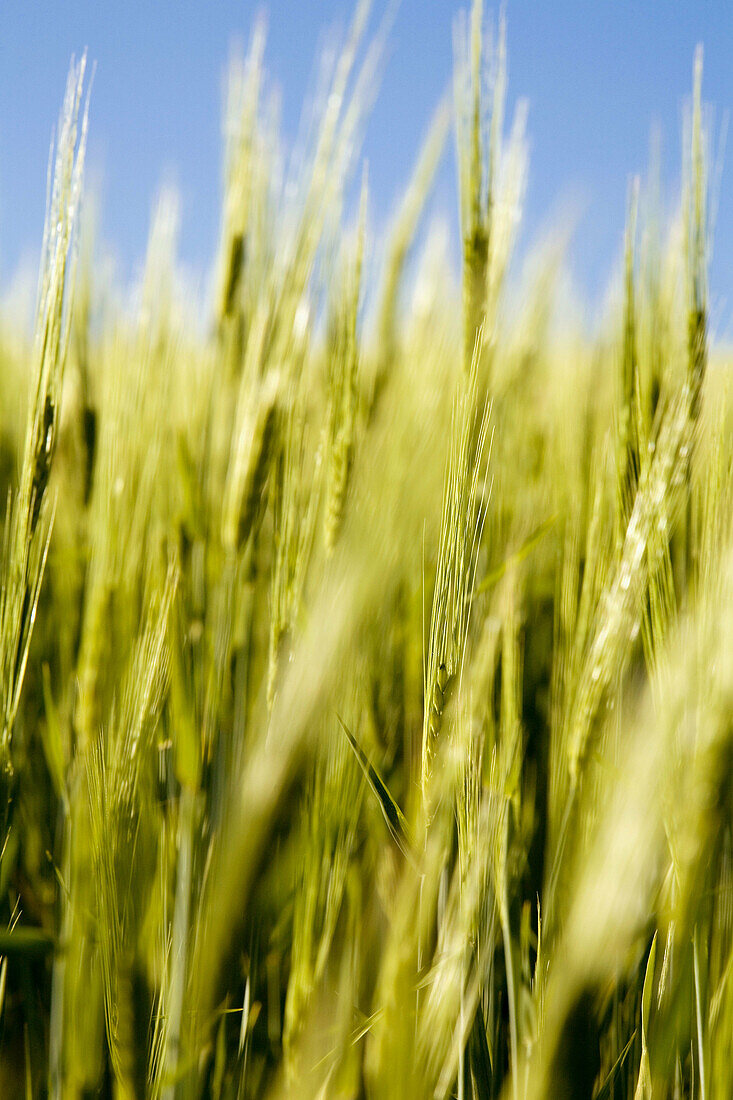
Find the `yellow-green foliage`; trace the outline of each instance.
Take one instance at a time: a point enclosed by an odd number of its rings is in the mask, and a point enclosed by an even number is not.
[[[533,253],[511,301],[506,284],[527,168],[523,108],[505,135],[505,27],[492,47],[480,0],[457,26],[453,119],[457,141],[462,269],[453,280],[445,229],[420,225],[452,115],[441,103],[386,242],[372,241],[366,169],[356,213],[352,210],[361,136],[380,65],[388,21],[367,44],[368,4],[363,0],[321,93],[298,166],[285,162],[263,66],[264,30],[256,27],[246,63],[233,62],[226,104],[221,233],[209,317],[200,329],[177,277],[175,195],[162,195],[153,219],[143,283],[134,308],[119,312],[103,290],[88,223],[75,264],[86,129],[84,65],[72,66],[53,167],[33,341],[3,317],[0,327],[0,481],[5,500],[0,567],[0,1096],[78,1100],[325,1098],[368,1100],[730,1097],[733,1093],[733,784],[733,439],[728,356],[712,344],[707,299],[708,199],[700,54],[695,58],[693,106],[683,160],[682,201],[666,235],[657,184],[633,183],[619,292],[594,338],[581,331],[564,287],[561,236]],[[27,409],[25,435],[12,413]]]

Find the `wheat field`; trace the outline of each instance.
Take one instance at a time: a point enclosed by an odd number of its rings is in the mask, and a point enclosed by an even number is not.
[[[307,148],[296,164],[286,156],[263,67],[265,32],[255,25],[245,61],[231,63],[225,112],[221,231],[209,303],[192,302],[179,275],[176,196],[162,193],[152,220],[144,278],[131,308],[119,308],[98,275],[93,226],[82,201],[86,138],[95,116],[83,60],[72,64],[54,146],[33,334],[0,312],[0,479],[5,496],[0,557],[0,1098],[474,1100],[727,1098],[733,1096],[733,416],[729,356],[712,341],[707,276],[711,239],[711,132],[703,106],[701,50],[695,55],[676,203],[662,210],[654,178],[631,183],[620,270],[603,317],[590,335],[565,294],[561,234],[532,250],[509,288],[528,161],[524,108],[506,119],[505,34],[476,1],[456,27],[454,92],[437,112],[385,241],[374,241],[368,172],[360,147],[385,38],[362,0],[321,93]],[[424,216],[437,167],[454,154],[459,179],[461,270],[455,278],[445,229]]]

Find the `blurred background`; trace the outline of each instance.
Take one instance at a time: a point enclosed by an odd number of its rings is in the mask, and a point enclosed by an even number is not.
[[[92,90],[88,180],[100,198],[100,238],[114,260],[116,281],[126,286],[140,273],[155,194],[163,183],[175,183],[182,198],[181,258],[195,283],[204,285],[217,247],[221,186],[221,125],[223,77],[232,48],[245,52],[254,20],[262,14],[268,27],[265,61],[270,82],[280,88],[283,134],[294,143],[303,107],[317,82],[313,59],[343,40],[353,8],[352,0],[216,1],[158,0],[154,3],[101,4],[88,0],[4,0],[0,7],[0,289],[24,279],[34,286],[43,224],[47,154],[71,56],[86,50],[96,69]],[[679,178],[683,107],[690,94],[693,53],[698,41],[705,46],[703,97],[715,109],[714,135],[720,134],[733,97],[733,18],[726,0],[679,4],[677,0],[509,1],[505,6],[508,30],[508,118],[519,97],[529,100],[530,174],[518,255],[562,215],[574,229],[569,249],[570,267],[591,316],[602,299],[621,254],[628,181],[635,174],[647,175],[651,149],[658,140],[664,196],[671,206]],[[436,104],[450,87],[457,0],[402,0],[395,8],[378,96],[370,118],[363,151],[369,162],[372,225],[380,234],[405,186]],[[733,317],[728,289],[733,283],[733,195],[724,166],[711,269],[711,317],[713,336],[720,342],[733,338]],[[454,157],[450,148],[437,181],[432,209],[449,221],[458,271],[457,210]],[[371,25],[375,27],[389,5],[375,0]]]

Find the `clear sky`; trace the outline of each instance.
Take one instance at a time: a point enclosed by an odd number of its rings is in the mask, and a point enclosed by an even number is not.
[[[218,231],[221,157],[220,126],[223,75],[233,40],[246,45],[254,16],[264,10],[268,25],[266,62],[269,79],[281,86],[285,134],[292,138],[326,30],[345,30],[352,8],[351,0],[146,0],[0,0],[0,280],[5,286],[22,259],[37,258],[44,214],[46,166],[51,129],[57,118],[70,57],[86,48],[96,67],[91,104],[89,172],[100,184],[103,238],[118,258],[120,277],[130,279],[143,256],[151,206],[161,182],[174,180],[182,195],[181,257],[201,273],[211,264]],[[529,98],[530,176],[522,241],[529,242],[568,201],[582,212],[570,254],[579,285],[592,297],[604,287],[621,248],[629,177],[647,169],[652,126],[660,128],[663,145],[663,174],[670,187],[677,184],[683,103],[690,90],[695,43],[705,44],[704,99],[714,105],[717,127],[733,103],[733,10],[730,0],[507,0],[510,106],[520,96]],[[383,224],[405,184],[432,112],[451,79],[453,20],[463,4],[450,0],[402,0],[392,30],[379,96],[366,133],[375,224]],[[730,152],[724,162],[711,286],[720,336],[733,334],[733,167]],[[453,148],[438,181],[436,202],[456,223]],[[373,0],[377,16],[386,0]]]

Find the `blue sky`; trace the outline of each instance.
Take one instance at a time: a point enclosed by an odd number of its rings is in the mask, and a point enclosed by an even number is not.
[[[100,191],[102,237],[117,258],[120,277],[128,281],[142,260],[153,199],[162,181],[174,180],[182,195],[181,257],[192,269],[204,272],[212,260],[219,223],[222,79],[233,41],[247,42],[254,17],[263,10],[268,24],[266,62],[269,79],[282,88],[284,132],[292,137],[326,31],[344,32],[352,9],[351,0],[208,0],[128,0],[2,0],[0,7],[0,281],[5,286],[22,259],[37,258],[43,221],[48,140],[59,109],[70,56],[86,48],[97,68],[92,93],[88,168]],[[510,107],[519,96],[529,99],[530,174],[522,241],[526,246],[568,202],[581,212],[570,254],[577,281],[590,297],[597,296],[606,284],[621,247],[629,177],[647,169],[652,126],[662,135],[663,176],[671,191],[678,184],[682,106],[690,91],[693,51],[698,41],[705,47],[704,99],[714,105],[717,127],[733,102],[733,13],[728,0],[507,0]],[[368,123],[364,153],[369,157],[374,224],[383,224],[402,191],[434,108],[451,79],[453,20],[463,4],[449,0],[402,0],[391,33],[379,96]],[[730,337],[733,325],[733,167],[730,153],[724,163],[711,283],[720,334]],[[434,204],[456,222],[452,147],[439,179]],[[386,0],[373,0],[377,15]]]

